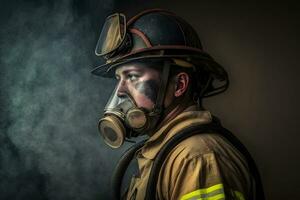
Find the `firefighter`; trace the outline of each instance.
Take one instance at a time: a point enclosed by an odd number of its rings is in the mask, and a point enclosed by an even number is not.
[[[117,13],[107,17],[97,44],[95,54],[105,59],[106,63],[93,69],[92,73],[103,77],[116,78],[118,82],[104,110],[104,114],[98,123],[99,130],[106,144],[113,148],[118,148],[129,138],[147,135],[147,140],[132,146],[120,160],[114,178],[114,198],[119,199],[149,199],[172,200],[203,199],[207,200],[230,199],[244,200],[249,199],[263,200],[264,196],[261,182],[258,171],[252,158],[244,146],[238,141],[234,135],[222,126],[219,120],[203,107],[201,99],[219,94],[227,89],[229,84],[227,72],[207,53],[203,50],[199,37],[193,28],[181,18],[168,11],[160,9],[145,10],[127,21],[125,14]],[[132,178],[125,193],[121,194],[120,186],[127,167],[133,158],[137,160],[139,170]]]

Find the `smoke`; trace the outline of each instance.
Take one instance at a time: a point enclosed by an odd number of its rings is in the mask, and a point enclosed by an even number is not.
[[[105,199],[109,199],[109,187],[108,183],[113,166],[117,160],[117,156],[108,156],[114,153],[104,145],[97,131],[97,122],[108,96],[113,82],[89,75],[94,63],[93,50],[99,30],[94,31],[91,22],[91,16],[78,11],[74,0],[37,3],[32,1],[24,2],[17,1],[17,7],[13,8],[13,12],[9,14],[1,28],[1,48],[0,52],[1,58],[1,113],[0,160],[0,199],[7,199]],[[111,11],[114,3],[110,0],[100,0],[96,2],[102,10],[98,11],[103,19]]]

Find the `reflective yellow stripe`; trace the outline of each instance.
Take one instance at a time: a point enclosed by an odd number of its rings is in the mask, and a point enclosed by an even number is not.
[[[197,200],[195,199],[202,200],[215,200],[224,199],[225,197],[224,191],[223,188],[223,184],[218,184],[213,186],[212,186],[208,188],[200,189],[197,190],[190,193],[186,194],[180,198],[182,199],[180,200]]]

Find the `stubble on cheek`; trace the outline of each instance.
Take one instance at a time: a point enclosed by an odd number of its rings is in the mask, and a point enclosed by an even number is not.
[[[145,96],[154,104],[155,104],[157,97],[157,95],[159,88],[158,84],[156,80],[145,80],[147,81],[143,81],[137,82],[134,86],[134,87],[137,91]]]

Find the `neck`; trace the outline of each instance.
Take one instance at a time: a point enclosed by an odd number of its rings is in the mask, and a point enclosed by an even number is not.
[[[171,121],[172,120],[181,113],[185,111],[191,110],[196,108],[195,107],[199,107],[193,102],[187,102],[185,103],[177,104],[174,106],[169,106],[169,108],[166,108],[166,111],[163,116],[161,121],[157,126],[157,127],[153,133],[151,134],[153,134],[158,130],[164,125]],[[193,107],[191,107],[192,105]]]

